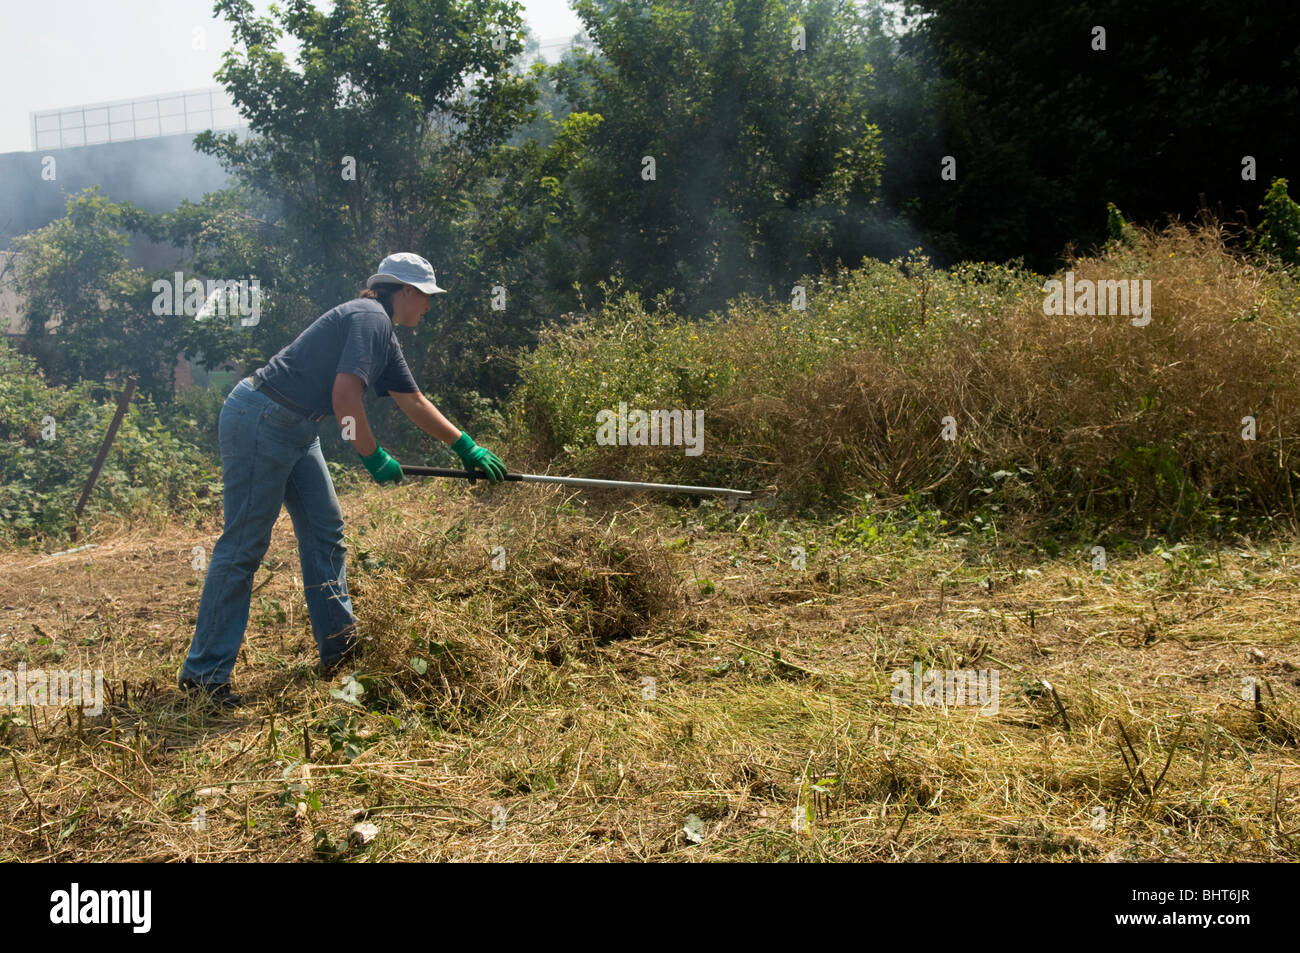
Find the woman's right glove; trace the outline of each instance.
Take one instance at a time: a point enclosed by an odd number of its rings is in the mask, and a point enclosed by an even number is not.
[[[361,460],[375,481],[380,484],[391,482],[400,483],[403,476],[401,468],[396,460],[377,444],[375,452],[368,456],[361,456]]]
[[[471,484],[476,482],[475,475],[476,466],[486,472],[491,482],[496,483],[505,479],[506,470],[501,460],[490,451],[477,445],[469,435],[462,431],[461,436],[451,445],[451,449],[459,455],[468,472]]]

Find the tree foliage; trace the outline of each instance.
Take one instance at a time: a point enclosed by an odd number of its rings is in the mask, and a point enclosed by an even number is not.
[[[170,394],[172,369],[184,329],[181,317],[153,315],[146,278],[142,270],[130,266],[126,253],[130,232],[144,229],[150,216],[129,203],[112,203],[94,187],[68,199],[65,217],[13,240],[18,256],[14,283],[23,301],[23,317],[26,325],[25,348],[36,357],[53,383],[66,384],[81,379],[101,380],[113,376],[134,376],[143,391],[159,398]]]
[[[389,251],[419,247],[445,234],[464,213],[464,189],[475,168],[519,121],[532,95],[529,85],[509,70],[513,58],[520,50],[518,4],[500,0],[472,3],[443,0],[341,0],[325,13],[304,0],[290,0],[277,20],[255,17],[250,0],[218,0],[215,8],[231,22],[238,45],[227,53],[218,77],[249,121],[253,136],[241,142],[235,135],[201,134],[198,147],[222,158],[244,183],[276,202],[296,261],[309,269],[308,293],[318,301],[345,295]],[[273,45],[286,35],[301,44],[301,68],[295,69]]]
[[[911,158],[930,175],[930,185],[918,192],[918,225],[931,235],[947,235],[946,256],[1002,260],[1024,254],[1035,265],[1050,267],[1067,243],[1098,244],[1105,239],[1107,201],[1113,201],[1138,223],[1157,223],[1169,214],[1192,219],[1204,204],[1226,218],[1259,205],[1264,184],[1300,156],[1300,129],[1282,119],[1300,107],[1300,86],[1295,79],[1300,62],[1300,6],[1255,0],[1107,0],[1045,4],[1031,0],[924,0],[910,5],[931,14],[908,43],[913,56],[929,62],[944,153],[957,158],[957,180],[939,182],[939,155],[920,153]]]
[[[861,255],[855,238],[875,196],[883,164],[878,131],[867,114],[872,72],[865,59],[865,24],[854,5],[830,0],[734,0],[706,5],[684,0],[631,0],[601,3],[581,0],[574,6],[598,48],[556,68],[557,85],[574,111],[601,117],[589,151],[572,175],[576,230],[590,240],[583,278],[590,283],[621,271],[631,287],[646,293],[675,287],[682,305],[694,313],[718,306],[740,290],[765,291],[773,281],[783,287],[810,268]],[[654,178],[650,180],[646,157],[654,159]]]
[[[385,255],[413,250],[430,259],[449,294],[438,297],[406,351],[425,388],[450,393],[453,414],[478,405],[475,390],[500,394],[511,374],[493,349],[524,346],[540,316],[530,302],[544,266],[565,256],[526,253],[546,245],[545,229],[554,221],[556,196],[535,174],[555,165],[554,156],[572,153],[572,134],[556,149],[503,146],[516,127],[540,118],[531,108],[536,82],[517,67],[523,44],[518,4],[504,0],[340,0],[328,13],[294,0],[274,19],[256,17],[248,0],[219,0],[217,7],[232,23],[238,45],[228,53],[219,77],[249,120],[253,137],[200,135],[198,147],[221,157],[251,193],[263,198],[277,228],[261,237],[273,245],[281,265],[271,269],[318,313],[352,296]],[[301,68],[293,68],[274,47],[286,35],[302,45]],[[509,305],[503,313],[489,307],[494,287],[505,286]],[[315,314],[299,315],[277,346],[283,346]]]

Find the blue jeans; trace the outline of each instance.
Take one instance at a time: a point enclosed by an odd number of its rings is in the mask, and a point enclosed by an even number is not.
[[[320,447],[316,423],[277,404],[243,380],[232,390],[219,415],[219,434],[224,486],[224,530],[212,552],[202,593],[193,641],[180,676],[205,685],[228,682],[243,641],[250,609],[253,578],[265,554],[282,504],[288,509],[297,538],[305,597],[322,664],[336,662],[354,642],[355,619],[346,587],[342,513]]]

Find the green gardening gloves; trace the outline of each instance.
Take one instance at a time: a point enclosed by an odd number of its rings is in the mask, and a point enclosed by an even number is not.
[[[390,482],[397,483],[401,482],[403,474],[400,466],[396,460],[377,444],[375,452],[368,456],[361,456],[361,460],[375,481],[381,484]]]
[[[505,479],[506,470],[501,460],[490,451],[477,445],[469,435],[462,431],[461,436],[451,445],[451,449],[459,455],[469,474],[470,483],[476,482],[476,467],[486,472],[491,482],[496,483]]]

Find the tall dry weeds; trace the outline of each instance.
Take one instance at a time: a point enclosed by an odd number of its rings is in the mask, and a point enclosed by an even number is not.
[[[965,512],[974,503],[993,502],[1065,525],[1091,519],[1168,533],[1206,527],[1207,506],[1296,521],[1293,479],[1300,467],[1292,421],[1300,407],[1296,305],[1289,280],[1229,253],[1217,229],[1174,225],[1162,232],[1137,232],[1132,242],[1072,263],[1075,280],[1149,279],[1153,301],[1150,324],[1137,328],[1127,316],[1044,315],[1041,296],[985,320],[948,326],[938,345],[911,349],[873,347],[840,356],[780,393],[747,393],[743,381],[708,409],[712,439],[769,465],[751,475],[774,477],[788,499],[810,503],[844,491],[873,490],[886,499],[929,491],[943,507]],[[1255,418],[1256,440],[1242,439],[1245,417]],[[945,417],[954,421],[955,440],[942,439]]]

